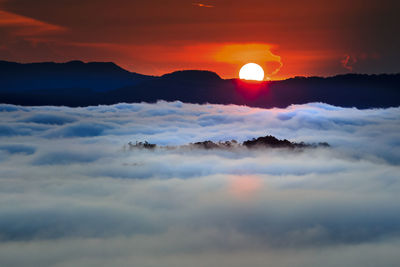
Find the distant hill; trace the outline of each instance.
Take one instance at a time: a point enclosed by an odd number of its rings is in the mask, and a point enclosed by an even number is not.
[[[338,106],[364,108],[400,106],[400,74],[382,74],[378,75],[348,74],[325,78],[319,77],[297,77],[280,81],[258,82],[246,82],[236,79],[223,80],[214,72],[191,70],[175,72],[158,77],[142,75],[124,70],[113,63],[85,63],[78,61],[63,63],[41,63],[23,64],[0,61],[0,103],[6,103],[22,105],[54,105],[83,106],[124,102],[154,102],[158,100],[174,101],[179,100],[183,102],[198,103],[236,104],[267,108],[272,107],[285,107],[291,104],[299,104],[313,102],[322,102]]]
[[[22,64],[18,63],[4,61],[0,61],[0,92],[17,92],[37,90],[77,88],[83,88],[98,92],[121,88],[121,87],[134,85],[151,77],[127,71],[123,69],[111,62],[96,62],[86,63],[79,61],[73,61],[65,63],[55,63],[51,62]]]

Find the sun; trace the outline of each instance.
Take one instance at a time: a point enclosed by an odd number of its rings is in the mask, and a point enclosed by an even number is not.
[[[264,72],[262,68],[262,67],[255,63],[246,63],[240,70],[239,75],[240,79],[249,80],[262,81],[264,78]]]

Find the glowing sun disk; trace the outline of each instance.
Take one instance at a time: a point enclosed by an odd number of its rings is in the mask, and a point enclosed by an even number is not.
[[[240,70],[239,75],[240,79],[249,80],[262,81],[264,78],[264,72],[262,68],[262,67],[257,64],[253,63],[246,63]]]

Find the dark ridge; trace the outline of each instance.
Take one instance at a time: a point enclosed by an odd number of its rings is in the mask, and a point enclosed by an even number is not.
[[[129,142],[128,145],[129,149],[152,149],[156,148],[156,144],[151,144],[146,141],[142,142],[140,142],[136,141],[134,145],[132,142]]]
[[[190,81],[194,80],[199,81],[218,81],[222,80],[219,75],[214,72],[201,70],[180,70],[182,71],[178,71],[166,74],[161,76],[162,79],[169,80],[173,80]]]
[[[282,140],[270,135],[262,137],[254,138],[251,140],[244,141],[243,143],[239,143],[235,140],[214,142],[209,140],[201,142],[190,143],[190,144],[182,147],[186,147],[198,149],[203,149],[207,150],[214,149],[226,150],[234,148],[262,149],[270,148],[274,149],[277,148],[294,149],[315,148],[322,147],[326,148],[331,146],[328,143],[324,142],[309,144],[302,142],[298,143],[290,141],[286,139]],[[135,144],[129,141],[128,146],[129,150],[136,149],[154,149],[158,145],[149,143],[147,141],[143,142],[137,142],[137,140]]]
[[[59,89],[64,90],[68,88],[75,90],[79,88],[86,88],[92,90],[94,96],[96,92],[111,90],[127,86],[132,86],[152,77],[127,71],[111,62],[95,62],[85,63],[81,61],[72,61],[64,63],[47,62],[39,63],[28,63],[24,64],[4,61],[0,61],[0,93],[11,94],[24,94],[26,93],[34,95],[37,91],[49,91],[45,96],[57,95]],[[79,97],[78,93],[75,97]]]
[[[277,148],[288,148],[292,149],[297,148],[321,147],[330,147],[330,145],[329,144],[325,142],[321,142],[316,144],[307,144],[303,142],[298,143],[294,142],[292,142],[286,139],[282,140],[278,139],[274,136],[268,135],[269,136],[259,137],[257,139],[253,138],[252,140],[248,140],[244,142],[243,141],[243,146],[247,147],[248,148],[260,148],[264,147]]]
[[[254,139],[243,142],[243,146],[244,146],[248,148],[265,147],[280,148],[293,148],[297,147],[302,148],[307,146],[306,144],[302,143],[293,143],[287,140],[288,139],[280,140],[273,136],[270,135],[262,137],[258,137],[257,139],[253,138]]]
[[[147,102],[153,103],[159,100],[172,101],[178,100],[187,103],[234,104],[265,108],[279,107],[283,108],[293,104],[304,104],[312,102],[320,102],[343,107],[372,108],[400,107],[400,74],[381,74],[377,75],[357,74],[347,74],[330,77],[296,77],[279,81],[257,82],[246,82],[236,79],[223,80],[214,72],[197,70],[179,71],[167,74],[160,77],[148,76],[130,72],[123,69],[111,62],[98,62],[86,63],[79,61],[73,61],[65,63],[34,63],[24,64],[0,61],[0,103],[4,103],[20,105],[45,105],[86,106],[104,104]]]
[[[225,142],[221,141],[217,143],[215,143],[211,141],[207,140],[209,141],[198,142],[189,144],[189,146],[196,148],[205,149],[228,149],[240,146],[242,144],[239,144],[236,140],[226,141]]]

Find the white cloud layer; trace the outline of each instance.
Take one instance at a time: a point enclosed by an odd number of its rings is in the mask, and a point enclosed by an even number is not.
[[[399,266],[398,248],[400,244],[400,108],[362,110],[337,107],[319,103],[291,106],[285,109],[262,109],[230,105],[197,105],[178,102],[159,102],[155,104],[123,104],[82,108],[0,106],[0,266],[9,266],[218,266]],[[241,141],[269,134],[299,142],[328,142],[332,148],[307,149],[301,152],[277,149],[261,150],[237,149],[230,151],[185,149],[123,150],[128,141],[141,141],[172,146],[207,140],[217,141],[234,139]]]

